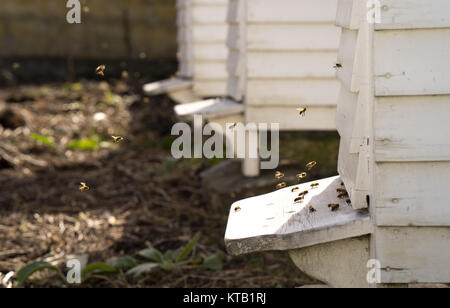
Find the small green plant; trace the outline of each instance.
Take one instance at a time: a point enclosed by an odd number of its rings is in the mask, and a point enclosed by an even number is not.
[[[67,147],[70,149],[76,149],[86,151],[91,151],[99,149],[100,139],[98,136],[93,136],[89,138],[84,138],[72,140],[68,145]]]
[[[30,138],[35,141],[39,143],[53,148],[54,144],[49,138],[42,135],[36,133],[32,133],[31,135],[30,133]]]
[[[163,253],[152,246],[137,253],[135,257],[128,256],[117,258],[113,258],[105,262],[94,262],[87,265],[81,270],[81,283],[85,283],[93,279],[110,281],[109,282],[114,285],[113,277],[128,277],[137,278],[142,275],[148,274],[158,269],[166,271],[170,271],[181,268],[199,268],[203,270],[210,270],[217,271],[222,269],[222,263],[223,253],[219,252],[211,255],[203,259],[189,257],[199,240],[201,235],[197,232],[187,245],[176,250],[169,250]],[[66,278],[58,267],[46,262],[36,262],[25,266],[18,271],[17,275],[18,285],[22,286],[27,279],[37,272],[43,270],[48,270],[55,271],[66,285]]]

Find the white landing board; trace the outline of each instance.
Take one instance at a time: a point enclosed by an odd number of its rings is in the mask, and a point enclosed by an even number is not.
[[[225,237],[225,242],[228,253],[236,255],[259,251],[276,250],[290,250],[338,240],[370,234],[372,229],[372,224],[368,212],[354,210],[351,205],[346,203],[346,199],[339,199],[337,189],[342,188],[340,176],[336,176],[312,182],[292,186],[263,195],[237,201],[231,207]],[[294,199],[302,192],[308,190],[303,202],[295,203]],[[331,211],[328,204],[339,204],[339,210]],[[311,183],[319,183],[318,188],[311,188]],[[297,190],[292,193],[292,188],[298,186]],[[310,205],[314,208],[315,212],[310,211]],[[277,182],[274,178],[274,190]]]
[[[166,94],[171,92],[185,90],[193,87],[193,81],[189,79],[174,78],[163,80],[146,84],[143,86],[143,90],[146,95],[157,95]]]

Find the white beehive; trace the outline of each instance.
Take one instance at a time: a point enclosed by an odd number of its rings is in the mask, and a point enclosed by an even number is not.
[[[229,50],[227,63],[228,81],[227,96],[237,102],[243,103],[244,113],[243,123],[279,123],[279,130],[334,130],[336,103],[339,91],[339,83],[335,77],[335,67],[340,31],[334,24],[337,0],[279,0],[275,2],[271,0],[229,0],[227,21],[229,25],[227,44]],[[245,176],[256,176],[259,172],[259,159],[244,159],[243,172]],[[308,117],[300,117],[296,109],[306,106]],[[176,108],[178,114],[186,114],[187,106],[180,106]],[[216,104],[224,106],[223,99],[219,99]],[[227,100],[230,105],[230,110],[235,109],[235,105]],[[236,114],[234,118],[240,120]]]
[[[450,210],[449,206],[450,162],[450,139],[447,135],[450,125],[447,118],[450,113],[450,59],[448,55],[450,44],[450,2],[444,0],[422,1],[381,0],[375,3],[375,11],[379,7],[379,15],[368,14],[365,0],[339,0],[336,24],[343,28],[338,59],[342,66],[337,73],[341,86],[336,117],[336,125],[341,138],[338,167],[340,176],[350,195],[352,208],[344,206],[326,191],[332,185],[327,178],[317,182],[327,186],[323,191],[310,191],[309,198],[296,207],[292,202],[291,187],[276,192],[277,198],[260,197],[240,201],[232,206],[225,240],[230,251],[234,254],[260,250],[277,249],[289,250],[293,261],[306,272],[334,286],[368,286],[366,265],[369,259],[378,260],[380,267],[379,284],[450,283]],[[261,224],[256,231],[238,222],[255,218],[254,209],[260,209]],[[337,212],[319,213],[323,203],[337,203],[341,207]],[[320,209],[315,213],[308,213],[307,209],[310,204]],[[234,210],[239,203],[241,211]],[[268,200],[269,204],[263,204],[262,200]]]
[[[177,37],[178,49],[177,57],[179,64],[179,69],[177,78],[144,85],[144,91],[149,94],[156,94],[169,93],[177,102],[188,102],[205,97],[222,96],[226,94],[227,75],[226,70],[227,50],[226,45],[227,25],[226,21],[227,7],[227,0],[177,0],[177,25],[178,33]]]
[[[334,120],[339,84],[335,78],[334,68],[339,41],[340,29],[334,25],[337,0],[280,0],[275,3],[271,0],[230,0],[228,19],[230,26],[227,44],[230,50],[227,69],[229,74],[228,87],[228,94],[235,99],[245,103],[245,118],[246,122],[280,123],[280,130],[335,130]],[[300,119],[295,109],[302,106],[307,107],[308,117]]]

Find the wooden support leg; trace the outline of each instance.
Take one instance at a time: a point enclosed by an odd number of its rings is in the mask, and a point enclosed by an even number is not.
[[[258,134],[257,130],[247,130],[245,134],[246,150],[246,154],[244,159],[242,163],[242,172],[244,176],[249,177],[257,177],[260,173],[260,160],[258,156]]]

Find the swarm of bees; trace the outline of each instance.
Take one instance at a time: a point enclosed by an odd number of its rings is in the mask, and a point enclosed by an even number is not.
[[[299,111],[299,115],[304,117],[306,114],[306,109],[307,111],[306,107],[301,107],[296,109],[298,110],[296,111]]]
[[[104,72],[106,68],[106,66],[104,65],[99,65],[96,69],[95,71],[97,75],[104,76]]]
[[[84,191],[89,190],[89,187],[85,184],[87,183],[81,182],[79,188],[80,191]]]
[[[123,140],[124,138],[121,136],[110,136],[113,138],[113,142],[116,143],[117,143]]]

